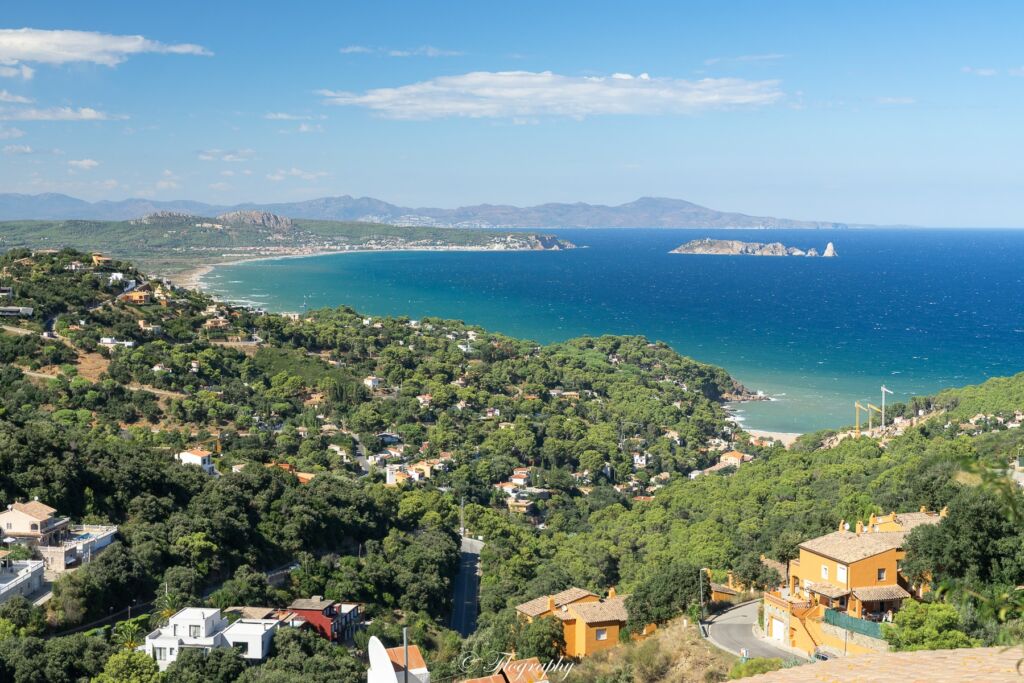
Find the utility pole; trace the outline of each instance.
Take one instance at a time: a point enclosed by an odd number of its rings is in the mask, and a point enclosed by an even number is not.
[[[704,615],[704,600],[703,581],[705,569],[701,568],[698,575],[699,591],[700,596],[699,601],[699,622],[703,621]]]
[[[403,639],[404,663],[404,673],[403,677],[404,683],[409,683],[409,655],[408,632],[408,628],[404,626],[402,631]]]
[[[465,498],[463,494],[460,503],[460,537],[465,538],[465,529],[464,512]]]

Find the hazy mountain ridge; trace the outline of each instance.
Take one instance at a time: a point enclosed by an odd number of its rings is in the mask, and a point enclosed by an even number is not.
[[[65,195],[52,193],[35,195],[0,193],[0,220],[58,220],[65,219],[128,220],[163,211],[181,212],[205,216],[248,210],[264,211],[295,219],[378,222],[387,224],[441,227],[515,227],[530,228],[553,227],[625,227],[798,228],[826,228],[847,227],[842,222],[806,221],[719,211],[678,199],[647,197],[616,206],[581,203],[548,203],[530,207],[484,204],[448,209],[424,207],[403,207],[369,197],[336,196],[289,203],[218,205],[188,200],[161,201],[139,198],[111,201],[89,202]]]

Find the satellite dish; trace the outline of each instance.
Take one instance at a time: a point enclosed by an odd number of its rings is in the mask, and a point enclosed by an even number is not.
[[[379,639],[375,635],[369,639],[368,646],[368,656],[370,667],[368,673],[368,683],[398,683],[398,679],[392,662],[385,648]]]

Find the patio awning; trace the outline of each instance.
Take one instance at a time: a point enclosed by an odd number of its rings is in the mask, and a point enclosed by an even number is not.
[[[896,585],[880,586],[859,588],[853,589],[853,595],[859,600],[863,602],[868,601],[880,601],[902,599],[911,597],[909,592],[900,586]]]

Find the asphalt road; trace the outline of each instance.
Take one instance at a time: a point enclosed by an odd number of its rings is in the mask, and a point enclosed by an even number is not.
[[[475,631],[478,611],[479,572],[479,554],[484,544],[480,541],[464,537],[461,544],[460,565],[458,573],[455,580],[453,594],[453,605],[450,623],[451,628],[464,637],[468,636]]]
[[[786,660],[797,658],[793,653],[773,646],[769,641],[760,639],[754,635],[753,627],[758,623],[759,601],[753,601],[732,608],[712,617],[705,622],[708,630],[708,640],[721,649],[737,655],[746,648],[748,657],[780,658]]]

